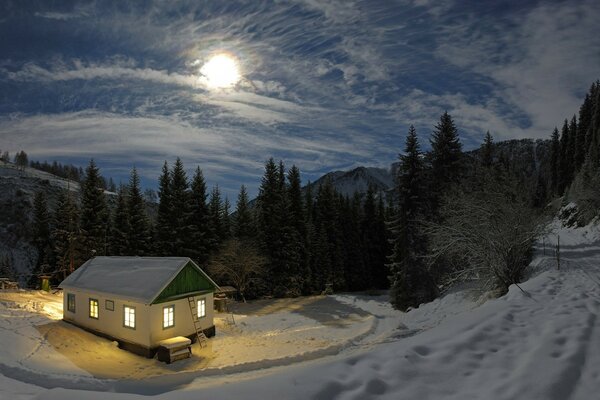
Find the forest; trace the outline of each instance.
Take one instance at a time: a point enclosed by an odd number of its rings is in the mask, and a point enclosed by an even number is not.
[[[93,159],[84,171],[76,166],[31,162],[31,166],[82,182],[79,198],[66,190],[51,211],[43,190],[35,194],[31,235],[39,256],[30,283],[35,286],[39,274],[51,274],[57,283],[93,255],[166,256],[189,256],[224,285],[237,287],[240,298],[287,297],[330,292],[390,289],[391,303],[402,311],[434,299],[454,283],[467,280],[477,282],[482,288],[504,293],[510,285],[525,279],[534,241],[542,232],[545,220],[558,205],[574,202],[579,206],[569,217],[575,223],[584,224],[596,215],[600,205],[600,81],[591,86],[578,112],[551,133],[547,167],[526,172],[503,154],[488,131],[479,150],[464,152],[457,127],[448,112],[441,115],[429,138],[430,151],[423,151],[415,128],[410,126],[404,145],[398,145],[399,161],[393,193],[386,194],[369,190],[366,195],[342,196],[328,181],[318,187],[304,186],[298,166],[287,167],[282,160],[267,159],[256,202],[250,202],[245,186],[241,187],[235,205],[223,198],[218,186],[208,189],[200,166],[189,177],[181,160],[164,163],[158,184],[158,203],[150,216],[136,168],[132,169],[129,184],[118,187],[103,177]],[[21,151],[18,162],[27,166],[27,155]],[[106,194],[105,189],[117,192],[116,196]]]

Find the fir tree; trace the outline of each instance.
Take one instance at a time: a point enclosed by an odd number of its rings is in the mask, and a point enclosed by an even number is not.
[[[560,143],[560,152],[558,172],[558,194],[561,195],[563,194],[570,183],[571,177],[572,158],[570,156],[570,151],[569,124],[567,119],[565,118],[561,134]]]
[[[83,260],[88,258],[88,255],[82,253],[81,239],[82,235],[79,226],[79,211],[68,190],[59,195],[56,209],[54,217],[55,224],[52,233],[52,241],[54,245],[54,253],[56,257],[56,263],[58,270],[65,278],[79,266]]]
[[[171,173],[169,170],[168,163],[165,161],[162,168],[162,173],[159,179],[159,201],[157,213],[156,228],[156,246],[155,253],[162,256],[169,256],[174,255],[174,248],[171,241],[172,240],[173,230],[171,217],[173,208],[172,201],[172,184]]]
[[[189,183],[181,159],[177,157],[171,176],[171,201],[170,224],[172,236],[170,240],[172,241],[172,251],[174,256],[185,256],[189,254],[188,246],[191,228],[189,224],[190,219]]]
[[[245,186],[242,184],[237,200],[234,221],[234,235],[240,239],[248,239],[254,237],[255,233],[255,230],[253,218],[249,205],[248,195]]]
[[[493,139],[489,131],[487,131],[481,151],[482,164],[486,167],[490,167],[493,163],[494,151],[494,146]]]
[[[424,188],[425,184],[423,179],[424,167],[415,128],[411,126],[406,141],[405,153],[400,156],[400,166],[398,170],[397,189],[399,196],[399,202],[396,216],[391,224],[393,252],[389,260],[391,290],[390,294],[392,303],[396,308],[404,310],[410,307],[418,306],[422,302],[432,300],[436,295],[436,288],[421,258],[426,252],[426,240],[420,229],[418,220],[423,215],[424,196]]]
[[[102,179],[93,158],[86,170],[86,176],[82,186],[81,212],[80,227],[84,236],[84,256],[90,257],[94,255],[104,255],[106,251],[106,247],[108,214],[104,192],[102,188]]]
[[[209,218],[209,212],[207,202],[206,185],[201,168],[197,166],[191,185],[191,211],[191,219],[190,223],[192,235],[191,236],[192,242],[190,247],[195,260],[201,264],[205,264],[208,260],[210,252],[213,250],[213,239],[211,229],[211,222]]]
[[[45,193],[42,190],[35,193],[34,199],[33,222],[32,232],[33,234],[33,242],[36,248],[38,255],[36,263],[34,267],[34,273],[29,283],[31,287],[37,283],[37,274],[46,273],[50,265],[54,263],[53,256],[51,237],[50,215],[48,210],[48,206]]]
[[[132,170],[128,190],[128,198],[127,205],[129,224],[129,228],[127,232],[127,242],[129,255],[136,256],[143,256],[148,254],[148,248],[150,239],[149,234],[149,221],[146,212],[146,205],[141,192],[139,177],[135,166]]]
[[[558,194],[559,190],[559,173],[560,151],[560,147],[559,132],[556,126],[551,137],[550,164],[550,174],[551,190],[552,194]]]
[[[432,149],[429,155],[431,160],[432,188],[431,186],[432,202],[432,209],[436,210],[439,199],[448,189],[450,185],[455,184],[459,181],[462,170],[462,146],[459,140],[457,129],[450,115],[446,111],[440,118],[440,122],[436,125],[430,141]]]
[[[223,224],[223,206],[221,198],[221,194],[218,185],[217,185],[212,188],[208,209],[209,211],[209,217],[211,229],[212,229],[215,241],[214,248],[218,248],[225,239],[226,235]]]
[[[223,233],[223,241],[224,241],[230,238],[232,233],[231,226],[230,210],[231,206],[227,196],[226,195],[223,205],[221,215],[221,222]]]
[[[111,231],[109,243],[110,247],[110,254],[116,256],[123,256],[130,255],[128,242],[129,232],[129,219],[125,189],[121,184],[117,192],[116,204],[111,225]]]

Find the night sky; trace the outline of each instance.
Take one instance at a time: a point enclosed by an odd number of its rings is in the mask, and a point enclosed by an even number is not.
[[[402,149],[408,125],[414,124],[426,150],[429,146],[428,138],[441,113],[446,110],[454,117],[465,149],[477,147],[488,129],[496,140],[515,138],[546,138],[563,119],[576,113],[590,84],[600,77],[600,1],[495,1],[373,0],[221,1],[95,1],[4,1],[0,2],[0,149],[14,152],[23,148],[31,159],[86,164],[92,156],[106,175],[125,182],[133,164],[141,171],[145,187],[154,187],[163,162],[180,156],[190,173],[199,164],[210,186],[217,183],[231,199],[242,183],[255,195],[266,159],[271,156],[299,166],[305,182],[329,171],[361,165],[388,166]],[[215,87],[204,67],[216,54],[225,57],[237,66],[240,80],[223,87]]]

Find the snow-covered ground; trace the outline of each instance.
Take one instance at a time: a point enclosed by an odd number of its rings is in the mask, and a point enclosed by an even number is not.
[[[37,341],[27,342],[29,335],[35,338],[36,328],[28,328],[29,321],[11,322],[16,328],[7,328],[3,317],[0,332],[2,373],[12,377],[0,376],[0,398],[21,399],[140,399],[145,394],[155,394],[154,399],[222,399],[241,398],[320,399],[367,399],[371,398],[414,399],[595,399],[600,391],[600,321],[597,317],[600,307],[600,237],[597,226],[575,229],[564,228],[555,223],[556,233],[546,238],[547,256],[539,255],[533,263],[537,274],[519,286],[512,286],[506,296],[480,304],[471,294],[459,291],[405,314],[392,311],[381,297],[341,295],[326,299],[346,307],[340,307],[339,322],[352,318],[363,319],[366,325],[354,331],[335,352],[319,354],[317,358],[290,358],[291,363],[275,364],[227,370],[220,374],[176,373],[150,380],[121,380],[116,383],[80,374],[69,381],[68,387],[42,388],[52,386],[52,380],[39,375],[39,384],[35,385],[29,360],[15,359],[23,353],[3,348],[8,346],[26,349]],[[336,318],[322,314],[323,309],[309,304],[296,308],[291,303],[285,307],[254,311],[238,321],[243,337],[263,337],[265,357],[270,352],[268,331],[282,338],[301,325],[306,327],[324,325],[324,332],[347,331],[336,325]],[[555,243],[558,234],[561,242],[561,271],[557,270],[549,243]],[[48,362],[57,368],[72,369],[60,354]],[[302,330],[301,338],[311,334],[315,341],[328,339],[325,335],[319,337],[316,328]],[[280,321],[270,320],[268,329],[261,327],[261,318],[270,318],[277,314]],[[0,312],[19,313],[10,304]]]

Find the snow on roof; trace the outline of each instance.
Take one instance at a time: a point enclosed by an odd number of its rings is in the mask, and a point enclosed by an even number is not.
[[[175,277],[191,259],[186,257],[96,257],[89,260],[67,277],[58,287],[65,288],[74,288],[109,294],[124,298],[141,302],[149,305]],[[214,284],[214,283],[194,262],[193,264]]]

